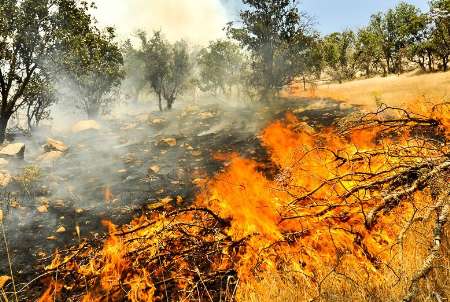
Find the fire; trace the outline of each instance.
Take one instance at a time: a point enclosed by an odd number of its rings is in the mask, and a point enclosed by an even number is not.
[[[235,277],[243,283],[256,282],[258,274],[269,271],[295,271],[305,276],[312,291],[320,287],[320,280],[340,266],[352,279],[364,274],[381,280],[386,264],[391,261],[393,249],[397,247],[404,228],[403,222],[431,202],[429,190],[406,196],[410,203],[400,203],[400,197],[390,199],[383,192],[391,186],[398,186],[403,177],[407,187],[415,176],[403,173],[411,166],[427,167],[423,160],[440,163],[443,150],[439,150],[427,145],[434,143],[416,139],[413,134],[415,125],[427,124],[426,118],[415,122],[414,127],[401,129],[395,134],[390,132],[390,124],[378,123],[379,114],[343,132],[337,128],[315,130],[288,113],[285,119],[272,123],[261,134],[260,139],[269,152],[272,161],[279,171],[275,176],[261,173],[262,164],[235,154],[217,154],[217,159],[230,161],[225,170],[211,179],[189,208],[175,208],[170,204],[150,208],[149,213],[120,228],[108,223],[110,235],[100,250],[86,249],[78,255],[64,259],[57,257],[53,266],[60,267],[62,262],[67,270],[67,278],[90,280],[82,301],[117,301],[126,298],[131,301],[148,301],[161,299],[210,300],[229,292],[229,279]],[[448,138],[448,110],[437,119]],[[387,203],[384,215],[374,210],[382,203]],[[396,112],[393,121],[404,118],[401,112]]]

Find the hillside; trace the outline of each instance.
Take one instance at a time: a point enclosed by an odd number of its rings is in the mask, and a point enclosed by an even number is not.
[[[437,102],[441,102],[450,96],[450,72],[444,73],[421,74],[413,73],[409,73],[398,76],[394,75],[383,77],[378,76],[373,78],[352,81],[341,84],[334,83],[330,84],[321,84],[314,88],[310,87],[305,92],[301,84],[294,85],[288,92],[288,97],[325,98],[329,98],[346,102],[353,105],[360,105],[370,109],[375,109],[377,101],[394,106],[401,106],[413,104],[416,101]]]

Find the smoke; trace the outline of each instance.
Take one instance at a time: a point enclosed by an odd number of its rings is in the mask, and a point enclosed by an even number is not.
[[[149,32],[156,30],[162,30],[168,39],[172,41],[183,39],[193,43],[205,45],[210,41],[224,36],[223,28],[228,20],[227,9],[223,1],[218,0],[128,0],[96,0],[97,8],[94,15],[102,26],[115,26],[119,34],[120,38],[128,38],[139,29],[143,29]]]

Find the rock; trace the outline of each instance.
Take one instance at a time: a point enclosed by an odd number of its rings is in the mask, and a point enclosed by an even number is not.
[[[53,139],[49,138],[47,139],[47,143],[48,144],[44,145],[44,150],[47,152],[54,151],[65,152],[69,149],[68,148],[63,142]]]
[[[72,131],[73,133],[77,133],[84,132],[90,130],[100,130],[101,128],[101,126],[94,120],[84,120],[77,123],[72,127]]]
[[[9,171],[1,170],[0,171],[0,187],[4,187],[8,186],[8,185],[11,181],[12,180],[11,175],[7,172]]]
[[[202,152],[199,150],[195,150],[197,151],[193,151],[191,152],[192,156],[193,156],[197,157],[202,155]]]
[[[0,158],[17,158],[22,159],[24,158],[25,144],[21,143],[13,143],[15,144],[10,144],[0,150]]]
[[[154,165],[149,168],[152,172],[156,173],[156,174],[160,172],[160,166],[156,165]]]
[[[56,231],[58,233],[62,233],[66,232],[66,230],[64,226],[60,226]]]
[[[42,205],[38,207],[37,210],[39,213],[47,213],[48,211],[48,210],[47,206],[43,205]]]
[[[154,124],[160,124],[165,122],[165,120],[160,118],[156,118],[152,120],[151,123]]]
[[[162,139],[161,142],[167,144],[168,146],[173,147],[177,145],[177,140],[174,138],[164,138],[166,139]]]
[[[64,155],[64,153],[59,151],[52,151],[45,153],[37,158],[38,161],[45,162],[53,162],[55,161]]]

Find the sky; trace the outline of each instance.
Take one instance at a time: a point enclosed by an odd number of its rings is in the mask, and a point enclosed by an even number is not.
[[[242,7],[240,0],[95,0],[98,9],[93,13],[101,25],[107,26],[114,25],[122,38],[128,37],[139,29],[143,29],[150,32],[161,29],[169,40],[174,41],[182,38],[197,44],[204,45],[211,40],[224,37],[223,29],[228,21],[237,20],[239,11]],[[300,0],[300,8],[313,18],[316,29],[324,35],[336,31],[341,31],[348,28],[355,29],[366,24],[372,14],[395,6],[400,0]],[[406,0],[423,10],[427,10],[429,0]]]

